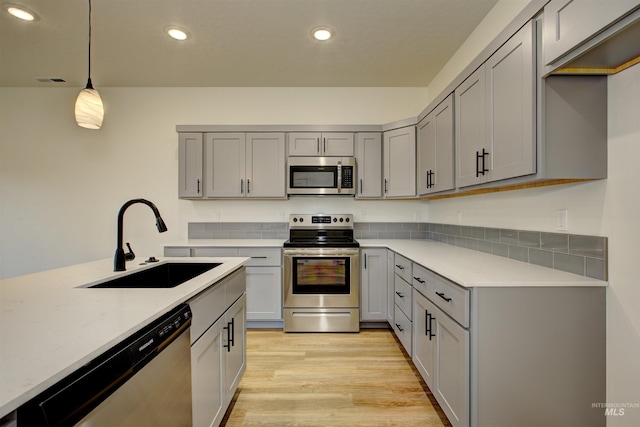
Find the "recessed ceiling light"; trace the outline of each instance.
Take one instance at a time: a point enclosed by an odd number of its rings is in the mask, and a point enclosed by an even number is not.
[[[176,40],[182,41],[187,39],[189,38],[189,34],[183,29],[178,27],[172,26],[165,28],[166,33],[171,37]]]
[[[25,8],[12,5],[5,5],[3,8],[11,15],[22,20],[29,21],[33,21],[36,19],[36,15],[32,12]]]
[[[332,32],[329,28],[323,27],[317,27],[319,28],[315,28],[312,32],[314,38],[320,41],[325,41],[331,38],[332,36]]]

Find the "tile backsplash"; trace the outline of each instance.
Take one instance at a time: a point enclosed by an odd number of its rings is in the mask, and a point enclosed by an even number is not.
[[[573,273],[601,280],[608,280],[608,243],[606,237],[507,229],[431,223],[403,222],[355,222],[354,227],[355,239],[397,239],[432,240],[452,245]],[[188,239],[287,239],[289,235],[288,222],[247,223],[225,222],[214,222],[210,223],[188,223]]]

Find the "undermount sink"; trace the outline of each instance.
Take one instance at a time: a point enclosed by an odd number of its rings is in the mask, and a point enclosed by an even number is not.
[[[186,263],[170,262],[147,269],[90,286],[90,288],[173,288],[222,264],[220,263]]]

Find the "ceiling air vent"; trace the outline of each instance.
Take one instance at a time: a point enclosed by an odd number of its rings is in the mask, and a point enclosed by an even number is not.
[[[37,82],[38,81],[42,83],[63,83],[67,82],[63,79],[61,78],[37,78]]]

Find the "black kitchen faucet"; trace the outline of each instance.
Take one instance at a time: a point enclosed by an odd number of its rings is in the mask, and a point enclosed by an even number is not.
[[[127,242],[127,246],[129,249],[129,253],[125,254],[123,247],[123,224],[124,214],[127,208],[132,205],[138,203],[143,203],[150,207],[153,211],[156,218],[156,224],[157,228],[160,233],[168,231],[166,225],[160,214],[160,213],[156,206],[151,202],[145,199],[132,199],[127,202],[121,207],[118,215],[117,232],[117,247],[114,259],[114,271],[126,271],[125,263],[127,259],[133,259],[135,256],[129,244]]]

